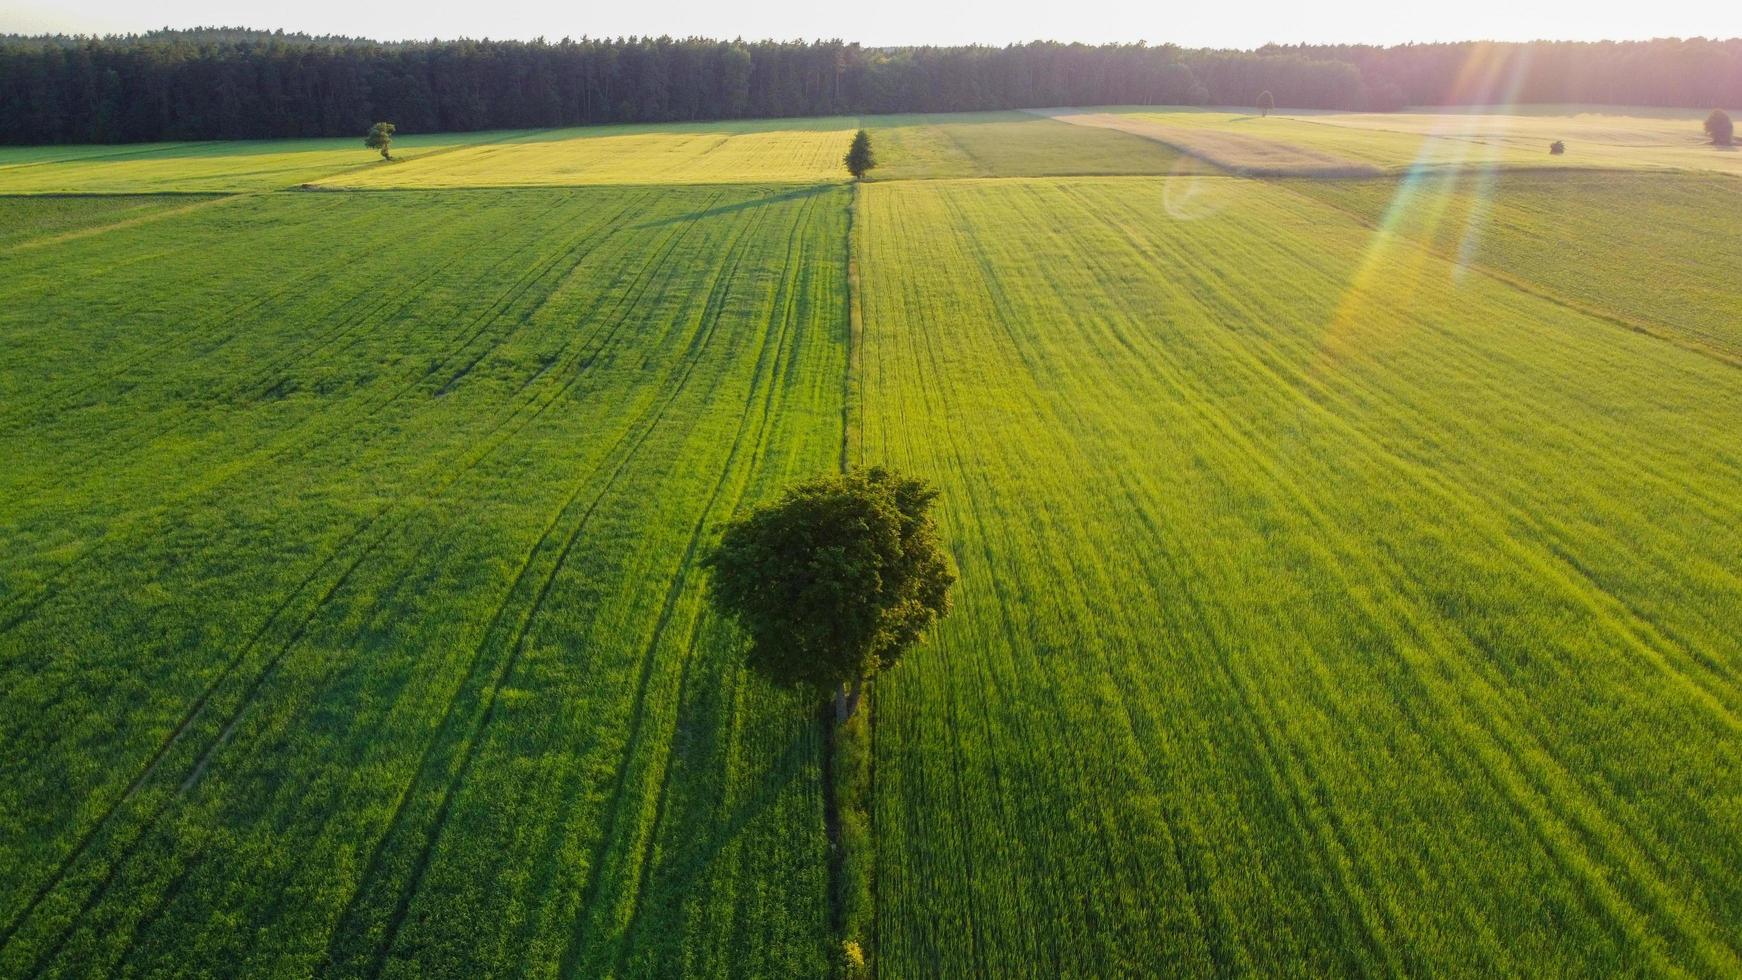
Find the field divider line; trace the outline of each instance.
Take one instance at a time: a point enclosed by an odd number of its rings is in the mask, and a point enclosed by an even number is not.
[[[854,461],[864,465],[862,439],[854,439],[854,433],[861,424],[862,406],[855,412],[855,404],[863,398],[861,377],[864,322],[859,263],[860,248],[858,236],[861,184],[854,181],[847,207],[845,300],[847,327],[847,355],[843,382],[841,472],[846,472]]]

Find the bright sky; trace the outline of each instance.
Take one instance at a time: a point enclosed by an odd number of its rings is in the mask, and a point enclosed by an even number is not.
[[[1268,42],[1339,42],[1392,43],[1435,40],[1636,39],[1665,36],[1742,36],[1742,3],[1735,0],[1455,0],[1422,3],[1405,0],[1219,0],[1195,3],[1167,3],[1156,0],[945,0],[879,0],[875,3],[830,3],[823,0],[759,0],[745,4],[712,0],[635,0],[599,3],[551,0],[273,0],[0,0],[0,33],[125,33],[161,27],[223,25],[388,39],[473,37],[516,38],[645,34],[794,38],[839,37],[872,45],[980,42],[998,44],[1039,38],[1088,42],[1145,40],[1195,46],[1251,48]]]

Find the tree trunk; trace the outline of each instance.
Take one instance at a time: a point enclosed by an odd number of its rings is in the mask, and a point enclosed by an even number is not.
[[[855,713],[862,695],[863,687],[863,678],[855,678],[850,685],[843,685],[836,689],[833,700],[836,725],[845,724]]]

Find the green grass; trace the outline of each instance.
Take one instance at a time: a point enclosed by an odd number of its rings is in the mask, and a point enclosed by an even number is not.
[[[815,714],[742,676],[718,624],[701,616],[695,549],[715,522],[788,479],[836,466],[841,442],[844,191],[662,190],[588,192],[259,196],[6,259],[0,354],[4,615],[0,645],[8,745],[0,794],[0,973],[311,972],[474,975],[478,970],[815,973],[829,942]]]
[[[0,147],[0,194],[146,194],[176,192],[231,192],[275,189],[346,173],[407,166],[424,157],[458,147],[510,137],[514,133],[488,132],[452,134],[414,134],[395,137],[393,148],[397,163],[383,162],[375,152],[362,147],[362,138],[147,144],[118,146],[34,148]]]
[[[1742,970],[1742,637],[1742,359],[1730,176],[1636,170],[1672,114],[1546,111],[1472,125],[1569,127],[1570,156],[1610,126],[1609,172],[1420,169],[1360,180],[1255,180],[1216,175],[1149,135],[1013,113],[866,118],[884,165],[857,187],[840,181],[851,118],[410,138],[398,164],[374,163],[356,142],[0,149],[0,747],[0,975],[823,976],[850,935],[884,976],[1734,975]],[[845,457],[900,466],[939,482],[946,537],[962,573],[956,613],[875,690],[830,757],[846,863],[832,869],[817,707],[744,674],[735,638],[703,608],[695,560],[725,516]],[[1249,169],[1282,160],[1402,172],[1439,118],[1302,115],[1255,136],[1214,114],[1144,109],[1173,131],[1197,126]],[[299,193],[304,181],[371,192]]]
[[[1382,232],[1421,241],[1453,262],[1487,270],[1624,323],[1742,362],[1742,250],[1727,247],[1741,216],[1731,202],[1738,190],[1734,178],[1716,175],[1665,176],[1624,172],[1508,173],[1503,171],[1374,181],[1291,181],[1289,189],[1330,203]]]
[[[0,250],[26,243],[41,243],[124,224],[148,220],[213,199],[198,196],[130,195],[70,197],[69,198],[0,196]]]
[[[876,142],[879,165],[870,175],[872,180],[1101,174],[1164,174],[1207,170],[1200,162],[1153,140],[1108,129],[1088,130],[1024,112],[996,112],[872,117],[863,120]]]
[[[1184,221],[1163,209],[1153,180],[868,185],[857,218],[863,291],[862,454],[939,480],[950,542],[962,570],[958,609],[935,642],[878,685],[876,711],[877,956],[885,975],[1116,975],[1150,971],[1271,975],[1733,973],[1739,966],[1738,750],[1742,750],[1742,649],[1734,629],[1742,529],[1742,379],[1733,367],[1454,268],[1402,239],[1379,243],[1348,216],[1281,189],[1222,179],[1218,209]]]

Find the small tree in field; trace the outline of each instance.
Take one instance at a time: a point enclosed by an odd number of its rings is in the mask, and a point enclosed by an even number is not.
[[[1715,146],[1729,146],[1733,144],[1734,134],[1733,123],[1729,115],[1721,109],[1713,109],[1704,122],[1704,130]]]
[[[877,166],[867,130],[861,129],[856,132],[844,161],[845,166],[855,179],[861,179],[866,172]]]
[[[1551,143],[1549,147],[1549,151],[1551,155],[1563,155],[1566,149],[1564,141],[1556,140]]]
[[[391,160],[390,150],[392,141],[396,128],[394,124],[387,122],[376,122],[370,129],[366,135],[364,143],[367,148],[378,150],[383,160]]]
[[[780,498],[727,525],[717,549],[703,561],[710,570],[709,596],[716,608],[739,623],[752,641],[746,657],[751,668],[782,686],[806,688],[834,699],[836,723],[843,723],[855,712],[865,679],[896,664],[937,618],[949,612],[949,589],[956,579],[940,546],[929,508],[939,493],[923,481],[875,468],[811,480],[788,488]]]
[[[1267,117],[1269,113],[1275,109],[1275,102],[1273,94],[1269,90],[1265,90],[1258,95],[1257,106],[1262,116]]]

